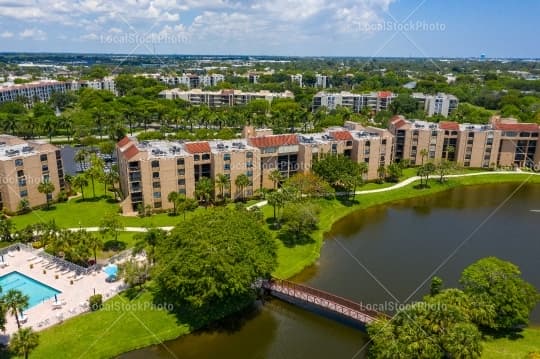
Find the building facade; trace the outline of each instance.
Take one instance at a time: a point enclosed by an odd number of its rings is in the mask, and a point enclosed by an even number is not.
[[[22,200],[26,201],[29,207],[43,206],[47,201],[46,196],[38,191],[38,187],[41,182],[48,181],[54,185],[54,191],[48,196],[51,200],[57,197],[60,192],[65,187],[63,166],[60,151],[56,146],[46,143],[35,141],[26,141],[13,136],[0,135],[0,208],[12,213],[17,212],[20,208]]]
[[[435,95],[429,95],[421,93],[413,93],[412,97],[417,100],[420,109],[423,109],[427,116],[440,115],[447,117],[458,108],[459,101],[456,96],[451,95],[443,93],[439,93]]]
[[[206,105],[210,107],[219,107],[239,105],[244,105],[256,99],[262,99],[270,102],[276,98],[294,98],[294,94],[289,91],[278,93],[268,91],[250,92],[245,92],[231,89],[218,91],[203,91],[199,89],[196,89],[188,91],[183,91],[179,89],[172,89],[170,90],[165,90],[159,93],[159,97],[166,99],[181,99],[195,105]]]
[[[333,110],[340,106],[345,107],[356,113],[360,112],[365,109],[369,111],[377,112],[384,110],[388,110],[392,101],[397,95],[388,91],[384,91],[359,94],[352,93],[345,91],[343,91],[338,93],[320,92],[315,95],[313,99],[312,109],[314,113],[321,107],[325,107],[329,110]]]

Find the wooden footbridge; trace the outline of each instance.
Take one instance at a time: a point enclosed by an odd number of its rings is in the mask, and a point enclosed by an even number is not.
[[[284,280],[278,279],[271,279],[262,282],[262,287],[271,295],[292,304],[323,314],[325,314],[337,319],[342,319],[351,324],[357,326],[364,328],[368,324],[380,317],[388,317],[385,313],[375,311],[367,308],[361,304],[352,301],[324,291],[307,286]]]

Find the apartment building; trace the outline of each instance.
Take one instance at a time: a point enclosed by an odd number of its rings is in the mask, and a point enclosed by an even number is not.
[[[64,93],[71,91],[77,91],[84,88],[92,88],[98,90],[108,90],[117,95],[114,77],[107,77],[100,80],[91,80],[69,81],[65,82],[53,80],[42,80],[34,82],[0,87],[0,103],[17,101],[20,98],[26,98],[31,107],[36,101],[41,102],[47,102],[55,92]]]
[[[264,90],[257,92],[245,92],[238,90],[229,89],[217,91],[203,91],[199,89],[195,89],[188,91],[183,91],[179,89],[172,89],[170,90],[165,90],[159,93],[159,97],[167,99],[181,99],[189,102],[195,105],[199,105],[204,104],[210,107],[218,107],[240,105],[244,105],[255,99],[263,99],[270,102],[276,98],[294,98],[294,93],[287,91],[281,93],[277,93]]]
[[[328,86],[328,77],[324,75],[318,74],[316,74],[316,87],[325,88]]]
[[[291,80],[292,83],[296,83],[297,84],[301,87],[303,86],[303,75],[301,74],[295,74],[290,76]]]
[[[65,185],[63,167],[60,151],[56,146],[46,143],[35,141],[26,141],[16,137],[7,135],[0,135],[0,208],[12,213],[17,212],[22,200],[28,201],[28,206],[33,207],[44,205],[47,201],[46,196],[38,191],[39,184],[44,181],[49,181],[54,185],[55,189],[53,193],[49,195],[50,199],[56,198]]]
[[[257,84],[259,81],[260,75],[256,73],[248,73],[247,78],[248,78],[248,82],[253,84]]]
[[[320,92],[314,95],[312,109],[314,113],[317,109],[323,106],[330,110],[333,110],[340,106],[348,108],[357,113],[365,109],[375,112],[384,110],[388,110],[392,101],[397,95],[391,92],[387,91],[374,92],[361,94],[357,94],[345,91],[338,92],[340,93]]]
[[[225,80],[224,75],[220,74],[199,75],[195,74],[183,74],[180,76],[161,76],[158,78],[160,82],[164,83],[170,86],[184,85],[191,89],[195,88],[204,87],[212,87]]]
[[[420,93],[413,93],[412,97],[417,100],[420,109],[423,109],[428,116],[441,115],[447,117],[454,111],[458,108],[459,101],[456,96],[451,95],[443,93],[439,93],[435,95],[431,95]]]
[[[498,117],[494,117],[489,124],[482,125],[474,124],[461,124],[447,121],[436,123],[414,120],[406,120],[401,116],[397,116],[390,121],[389,130],[395,137],[395,144],[394,157],[396,161],[410,160],[412,165],[419,165],[428,161],[438,162],[444,159],[457,162],[465,167],[488,168],[492,166],[507,167],[516,167],[533,166],[540,161],[540,152],[538,148],[538,134],[540,130],[537,124],[519,123],[514,119],[502,119]]]
[[[124,212],[135,212],[141,207],[149,205],[154,209],[167,209],[172,208],[172,204],[168,202],[167,197],[170,192],[178,192],[192,198],[194,197],[197,182],[204,177],[210,178],[215,182],[221,173],[230,179],[230,186],[225,186],[223,194],[219,193],[221,189],[216,186],[215,194],[234,199],[244,196],[252,196],[260,186],[252,179],[260,177],[258,164],[260,162],[259,151],[248,144],[246,140],[222,141],[177,142],[165,141],[149,141],[139,142],[135,139],[126,137],[119,142],[116,149],[121,180],[120,184],[124,199],[121,205]],[[238,188],[234,182],[241,174],[245,174],[251,181],[246,188]]]

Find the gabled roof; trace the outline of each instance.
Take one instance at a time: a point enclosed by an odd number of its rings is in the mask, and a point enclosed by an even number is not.
[[[459,131],[460,128],[458,123],[457,122],[449,121],[441,121],[439,124],[439,128],[444,130]]]
[[[287,135],[273,135],[269,136],[253,137],[249,139],[251,145],[255,147],[263,148],[268,147],[277,147],[287,145],[296,145],[299,143],[297,135],[291,134]]]
[[[506,131],[539,131],[540,128],[539,125],[534,124],[530,123],[502,123],[497,121],[493,123],[493,127],[497,130]]]
[[[211,152],[211,148],[209,143],[205,141],[201,142],[197,142],[185,143],[184,146],[187,152],[192,153],[190,154],[201,153],[206,153]]]
[[[383,98],[391,97],[393,93],[390,91],[381,91],[379,92],[378,93],[378,97]]]
[[[139,153],[139,151],[135,145],[131,145],[125,150],[123,152],[124,155],[128,160],[132,158]]]
[[[128,144],[131,140],[130,141],[129,137],[126,136],[120,140],[117,144],[118,147],[123,147]]]
[[[332,131],[334,132],[330,132],[330,136],[335,140],[345,141],[352,140],[353,138],[350,132],[346,131]]]

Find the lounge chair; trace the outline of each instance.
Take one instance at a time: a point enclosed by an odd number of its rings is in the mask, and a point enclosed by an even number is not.
[[[14,253],[10,251],[10,252],[7,253],[7,255],[11,257],[15,257],[15,254]]]
[[[28,257],[27,261],[32,261],[36,259],[37,257],[38,256],[33,256],[29,258]]]

